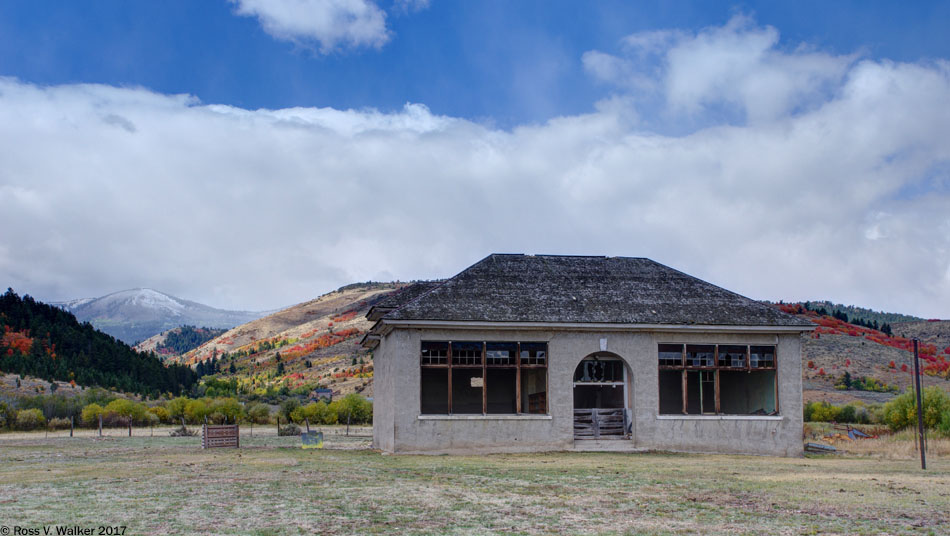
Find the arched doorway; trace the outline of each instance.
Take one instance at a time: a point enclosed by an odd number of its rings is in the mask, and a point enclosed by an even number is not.
[[[575,370],[573,387],[574,395],[574,439],[618,439],[629,438],[631,433],[630,406],[630,373],[625,361],[618,355],[608,352],[597,352],[586,357],[580,362]]]

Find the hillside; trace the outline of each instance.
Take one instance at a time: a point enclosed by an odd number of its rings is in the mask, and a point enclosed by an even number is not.
[[[175,297],[152,289],[141,288],[121,291],[96,298],[87,298],[52,304],[62,307],[75,315],[78,320],[90,322],[95,328],[129,344],[134,344],[167,330],[185,325],[204,326],[215,328],[231,328],[262,316],[266,313],[217,309],[209,306]]]
[[[950,353],[950,320],[922,320],[922,321],[894,323],[893,327],[894,333],[909,338],[918,337],[921,342],[934,345],[939,348],[947,349],[946,353]]]
[[[168,330],[148,338],[134,347],[138,352],[153,352],[162,360],[185,353],[226,332],[226,329],[220,328],[195,327],[186,325]]]
[[[127,345],[85,323],[81,323],[70,313],[60,308],[36,301],[29,296],[20,297],[9,288],[0,298],[0,369],[5,373],[28,375],[48,381],[57,380],[87,386],[99,386],[111,389],[144,394],[179,393],[191,387],[197,379],[193,371],[181,366],[165,367],[154,355],[138,353]]]
[[[950,392],[950,347],[937,345],[935,341],[945,341],[950,331],[950,322],[916,322],[893,324],[893,336],[889,336],[880,331],[845,322],[829,315],[820,315],[813,311],[804,309],[803,304],[783,304],[778,308],[814,322],[818,328],[803,342],[803,369],[804,395],[806,402],[815,400],[841,403],[856,400],[868,402],[883,402],[895,396],[895,392],[911,387],[913,379],[912,329],[929,329],[933,336],[932,340],[923,339],[920,348],[923,386],[937,385]],[[851,380],[874,379],[870,390],[858,388],[841,389],[845,372]],[[859,382],[858,387],[867,387],[866,382]],[[881,317],[888,320],[895,317]]]
[[[243,391],[263,393],[269,388],[286,385],[290,389],[312,386],[330,387],[337,394],[360,392],[371,397],[372,365],[368,352],[359,345],[359,341],[372,324],[364,317],[369,308],[406,284],[399,283],[366,283],[347,286],[310,301],[296,305],[239,326],[178,357],[172,357],[168,361],[197,366],[200,374],[217,374],[223,378],[235,378]]]
[[[806,301],[802,305],[811,310],[825,309],[826,314],[831,315],[835,312],[842,313],[847,316],[849,321],[853,323],[857,320],[868,322],[876,322],[880,325],[886,324],[894,324],[898,322],[911,322],[924,320],[921,318],[909,315],[879,311],[852,305],[846,305],[834,303],[826,300]]]

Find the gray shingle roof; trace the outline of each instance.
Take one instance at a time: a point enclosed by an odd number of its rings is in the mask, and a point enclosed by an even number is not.
[[[429,320],[517,322],[732,325],[739,326],[813,326],[808,322],[645,258],[493,254],[434,288],[428,289],[385,315],[384,320]]]
[[[378,320],[388,313],[441,284],[441,280],[435,281],[417,281],[390,293],[378,303],[371,307],[367,313],[366,318],[372,321]]]

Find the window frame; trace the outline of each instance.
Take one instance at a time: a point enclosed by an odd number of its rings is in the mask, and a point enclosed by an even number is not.
[[[662,342],[657,344],[656,353],[656,361],[658,369],[657,386],[657,415],[672,416],[678,413],[661,413],[662,381],[660,371],[682,371],[681,381],[682,409],[682,415],[696,415],[688,412],[689,403],[688,392],[688,372],[699,372],[698,380],[705,371],[714,373],[714,412],[702,412],[698,415],[751,415],[749,414],[726,414],[721,411],[720,371],[742,372],[774,371],[774,393],[775,409],[773,415],[781,415],[779,395],[778,360],[778,344],[761,344],[749,343],[745,344],[731,343],[696,343]],[[721,347],[745,347],[745,356],[744,365],[740,367],[720,364],[719,353]],[[712,366],[704,365],[696,366],[692,365],[688,356],[690,347],[704,347],[713,346]],[[771,366],[751,366],[752,347],[759,348],[771,348]],[[661,357],[661,352],[668,354],[672,352],[670,346],[681,346],[681,359],[679,365],[661,364],[671,359]],[[700,383],[700,392],[702,387]]]
[[[439,369],[446,370],[447,393],[447,413],[422,413],[423,385],[420,381],[420,415],[479,415],[469,413],[459,414],[453,413],[452,373],[453,369],[481,369],[482,410],[481,415],[486,416],[501,415],[505,416],[516,415],[550,415],[549,398],[549,381],[548,368],[550,360],[549,343],[545,341],[519,341],[421,340],[420,345],[420,380],[422,369]],[[515,387],[516,413],[488,413],[488,373],[489,369],[515,369]],[[543,370],[545,392],[543,413],[530,413],[529,408],[522,408],[522,370]],[[481,347],[480,363],[454,363],[453,350],[456,345],[473,345],[478,343]],[[514,345],[515,354],[509,357],[509,363],[488,363],[488,345],[509,346]],[[442,345],[447,344],[447,354],[443,363],[426,362],[427,357],[425,353],[427,345]],[[535,352],[535,355],[522,356],[522,345],[531,346],[523,351],[527,352]],[[538,355],[538,351],[543,344],[543,355]]]

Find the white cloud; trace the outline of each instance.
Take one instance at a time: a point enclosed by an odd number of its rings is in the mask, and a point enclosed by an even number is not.
[[[805,50],[784,51],[778,48],[779,32],[773,27],[758,27],[747,17],[738,14],[724,26],[705,29],[693,35],[677,31],[651,31],[631,35],[622,40],[623,55],[617,56],[598,51],[589,51],[584,56],[584,67],[598,79],[628,90],[650,88],[660,93],[669,111],[676,115],[694,116],[722,109],[738,111],[747,122],[768,122],[819,104],[829,97],[829,92],[838,87],[854,58],[850,56],[836,56]]]
[[[317,42],[321,52],[328,53],[336,49],[365,47],[380,48],[390,39],[390,33],[386,26],[386,14],[373,0],[230,0],[237,4],[237,14],[257,17],[266,32],[276,38],[306,45]],[[415,9],[420,9],[419,3],[412,3]]]
[[[646,256],[755,298],[823,298],[933,317],[949,317],[950,194],[941,175],[950,167],[950,69],[945,61],[922,64],[847,60],[813,51],[779,51],[770,30],[743,25],[709,30],[671,45],[684,65],[721,55],[722,43],[751,40],[759,46],[746,68],[711,70],[752,80],[760,68],[790,79],[813,67],[826,90],[781,90],[779,102],[745,123],[721,121],[685,134],[660,134],[638,117],[636,89],[598,104],[597,111],[503,131],[457,118],[439,116],[417,103],[393,112],[300,108],[256,111],[201,103],[191,97],[96,85],[37,86],[0,78],[0,281],[45,299],[98,295],[121,288],[148,286],[217,306],[264,309],[301,301],[343,284],[365,279],[448,277],[491,251]],[[734,101],[718,88],[688,98],[702,112]],[[664,70],[656,87],[671,87]],[[828,64],[843,72],[823,77]],[[758,109],[750,96],[742,105]]]

